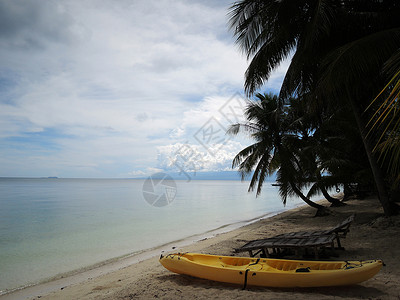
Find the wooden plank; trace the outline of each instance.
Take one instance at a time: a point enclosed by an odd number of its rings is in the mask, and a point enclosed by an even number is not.
[[[320,246],[331,245],[337,235],[332,234],[328,235],[314,237],[304,238],[292,238],[288,237],[276,238],[271,238],[256,240],[251,241],[236,250],[238,252],[254,250],[260,249],[275,248],[284,248],[309,247]]]

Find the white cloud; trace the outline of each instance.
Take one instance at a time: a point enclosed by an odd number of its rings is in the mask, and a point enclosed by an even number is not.
[[[68,1],[30,0],[0,1],[0,158],[0,176],[43,176],[49,173],[65,176],[123,177],[136,172],[147,172],[148,168],[157,167],[157,147],[189,142],[200,147],[194,135],[212,116],[227,126],[226,117],[220,110],[235,92],[242,90],[244,73],[247,63],[236,47],[227,26],[226,12],[232,1],[186,1],[174,0]],[[217,157],[207,157],[210,169],[224,165],[233,152],[224,147]],[[216,145],[210,145],[211,151],[217,152]]]
[[[225,128],[228,128],[232,124],[245,122],[244,111],[247,101],[241,94],[237,93],[232,94],[206,97],[196,105],[185,111],[183,115],[182,123],[179,128],[179,131],[183,131],[187,132],[190,129],[197,131],[201,129],[211,118],[214,119]]]
[[[245,140],[241,137],[233,137],[226,134],[226,131],[232,124],[245,122],[244,115],[244,109],[247,102],[240,94],[235,94],[228,96],[223,96],[207,97],[183,113],[182,123],[173,131],[171,135],[177,142],[157,147],[158,153],[158,166],[166,170],[191,172],[204,171],[227,171],[232,170],[232,161],[236,154],[244,148],[249,141]]]
[[[157,147],[158,151],[158,155],[159,167],[165,170],[177,172],[190,172],[231,171],[232,160],[238,152],[244,148],[242,144],[238,142],[230,141],[229,143],[223,144],[214,144],[211,152],[206,149],[201,145],[197,144],[186,144],[178,143]]]

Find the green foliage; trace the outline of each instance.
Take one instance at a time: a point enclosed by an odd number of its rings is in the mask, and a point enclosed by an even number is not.
[[[390,178],[394,186],[399,185],[400,181],[400,105],[400,50],[388,61],[386,69],[390,72],[396,72],[385,87],[373,101],[368,108],[375,111],[367,125],[369,129],[369,134],[378,136],[378,140],[373,151],[380,153],[379,157],[381,162],[386,165],[392,177]],[[378,104],[377,108],[373,107]]]
[[[379,1],[375,0],[242,0],[232,6],[230,12],[230,24],[239,45],[250,61],[245,77],[245,90],[249,96],[256,92],[286,57],[293,56],[282,85],[278,100],[280,104],[279,117],[286,116],[277,123],[269,113],[269,128],[280,125],[280,139],[268,137],[272,143],[268,145],[270,156],[259,156],[260,162],[258,180],[262,179],[262,171],[270,168],[269,161],[276,157],[280,167],[287,165],[286,170],[293,170],[297,175],[284,172],[277,176],[288,185],[282,184],[282,195],[291,194],[290,187],[293,183],[303,187],[324,172],[329,172],[332,178],[320,177],[324,185],[330,185],[333,177],[336,181],[351,182],[351,178],[343,170],[344,166],[353,170],[353,174],[365,174],[364,159],[368,159],[385,213],[391,214],[382,173],[387,175],[385,180],[400,179],[400,120],[399,116],[400,72],[400,2],[396,0]],[[357,147],[347,135],[332,134],[332,129],[326,128],[324,122],[337,118],[337,114],[352,111],[358,130],[357,141],[361,140],[364,147],[361,159],[348,151],[353,151]],[[306,103],[297,119],[289,125],[285,122],[288,112],[281,106],[292,97]],[[370,149],[370,143],[376,143],[375,151],[381,153],[381,161],[384,172],[380,170]],[[334,147],[334,142],[344,138],[349,145],[343,145],[343,156],[337,155],[342,151]],[[371,134],[366,138],[364,124],[370,119]],[[367,106],[383,90],[367,111]],[[311,188],[311,195],[319,189],[315,186]],[[319,117],[306,117],[316,114],[324,114]],[[282,160],[282,155],[287,155],[290,159]],[[262,134],[258,133],[261,148]],[[382,71],[386,64],[390,71]],[[391,80],[387,80],[386,74],[390,74]],[[285,145],[279,151],[278,145]],[[295,145],[304,151],[297,151]],[[353,131],[348,126],[345,130]],[[255,139],[258,134],[252,133]]]
[[[289,196],[297,195],[310,204],[318,208],[320,207],[302,194],[301,190],[311,186],[309,196],[326,189],[340,184],[334,176],[322,176],[322,172],[329,172],[329,166],[324,165],[321,161],[321,149],[327,152],[328,147],[323,148],[318,140],[319,131],[315,129],[318,122],[312,115],[304,113],[305,107],[303,102],[292,99],[286,104],[282,103],[276,95],[268,94],[256,94],[256,100],[248,102],[245,112],[247,122],[243,124],[233,124],[228,131],[229,134],[236,135],[242,132],[249,134],[255,142],[238,153],[232,163],[233,168],[238,167],[243,179],[252,174],[249,191],[256,189],[258,195],[260,194],[265,178],[276,172],[280,195],[284,204]]]

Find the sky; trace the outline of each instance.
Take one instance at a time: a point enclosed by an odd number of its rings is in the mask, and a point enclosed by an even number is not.
[[[0,0],[0,177],[44,177],[51,176],[75,178],[121,178],[144,177],[159,172],[215,172],[231,170],[232,158],[252,141],[245,137],[231,137],[224,133],[231,124],[243,121],[243,109],[245,102],[243,91],[244,75],[248,62],[245,55],[241,53],[228,26],[228,10],[234,1],[122,0],[30,0]],[[287,66],[286,61],[272,75],[262,92],[278,92]]]

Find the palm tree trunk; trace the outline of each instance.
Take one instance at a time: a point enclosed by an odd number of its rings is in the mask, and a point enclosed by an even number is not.
[[[292,182],[290,182],[290,185],[293,191],[306,203],[310,206],[317,209],[316,217],[317,216],[322,216],[329,215],[329,211],[326,207],[316,203],[312,201],[302,193],[300,189],[298,189],[296,185]]]
[[[330,202],[332,207],[334,207],[345,206],[346,204],[337,199],[330,196],[326,189],[321,182],[323,180],[319,171],[316,172],[317,182],[318,186],[326,200]]]
[[[347,205],[339,200],[339,199],[331,197],[325,188],[326,187],[319,186],[320,189],[322,193],[326,200],[330,202],[332,207],[346,206],[344,205]]]
[[[378,197],[383,209],[386,216],[390,216],[398,214],[399,210],[399,207],[390,201],[383,177],[382,171],[372,151],[372,147],[365,131],[365,125],[361,117],[361,115],[353,97],[350,94],[347,90],[349,101],[351,105],[353,112],[363,143],[370,165],[373,175],[378,194]]]

